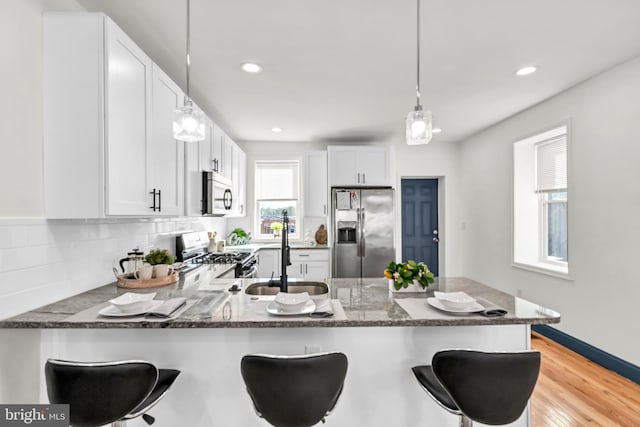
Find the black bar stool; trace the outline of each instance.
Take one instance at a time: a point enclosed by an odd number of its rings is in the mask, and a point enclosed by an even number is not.
[[[126,420],[141,416],[150,425],[156,420],[145,412],[151,408],[163,397],[181,372],[173,369],[158,369],[151,363],[137,360],[89,363],[49,359],[45,365],[45,373],[48,396],[51,403],[70,404],[70,425],[76,427],[96,427],[111,423],[113,427],[125,427]]]
[[[321,421],[333,410],[342,392],[348,365],[347,357],[343,353],[335,352],[298,356],[247,355],[241,359],[241,373],[257,414],[275,427],[310,427]]]
[[[540,368],[540,353],[536,351],[506,352],[487,352],[468,350],[444,350],[436,353],[432,360],[432,365],[416,366],[411,369],[424,390],[443,408],[461,417],[460,425],[464,427],[471,426],[473,421],[491,425],[502,425],[510,423],[518,419],[524,411],[536,384]]]

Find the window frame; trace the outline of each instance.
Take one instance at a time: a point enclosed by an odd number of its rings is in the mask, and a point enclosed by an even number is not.
[[[512,214],[511,263],[513,267],[527,270],[568,280],[573,280],[570,275],[569,214],[569,188],[571,133],[570,121],[567,120],[519,139],[512,143]],[[548,202],[542,201],[548,194],[558,192],[554,191],[537,192],[537,181],[536,146],[557,138],[564,135],[567,155],[566,162],[567,186],[560,191],[567,193],[566,202],[567,210],[567,261],[555,259],[548,257]]]
[[[274,234],[261,234],[261,227],[262,223],[260,215],[260,204],[263,203],[275,202],[292,203],[295,208],[295,232],[289,232],[289,239],[294,240],[301,240],[302,216],[301,185],[301,161],[297,159],[289,159],[287,160],[256,160],[254,164],[254,213],[253,217],[254,229],[254,240],[259,241],[275,241]],[[260,165],[267,164],[288,164],[296,166],[297,178],[295,198],[290,199],[272,198],[260,198],[257,190],[259,187],[256,182],[258,180]]]

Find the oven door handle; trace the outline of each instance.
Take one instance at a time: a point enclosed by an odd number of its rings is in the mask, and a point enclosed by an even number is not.
[[[257,273],[257,265],[253,265],[250,270],[246,271],[247,272],[243,271],[241,275],[241,278],[255,278]]]

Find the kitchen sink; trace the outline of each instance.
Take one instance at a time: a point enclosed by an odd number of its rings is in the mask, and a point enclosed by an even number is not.
[[[293,281],[288,283],[288,293],[299,293],[306,292],[311,296],[325,295],[329,293],[329,288],[327,284],[323,282],[309,281],[299,281],[295,282]],[[269,281],[259,282],[251,284],[245,289],[245,293],[249,295],[275,295],[281,290],[277,285],[269,288]]]

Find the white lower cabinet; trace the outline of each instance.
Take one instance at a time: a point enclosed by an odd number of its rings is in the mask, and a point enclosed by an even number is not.
[[[291,264],[287,269],[288,277],[302,279],[315,279],[322,280],[330,277],[329,270],[329,253],[327,249],[313,249],[309,250],[303,249],[291,249]]]
[[[280,248],[276,249],[261,249],[256,253],[257,263],[257,276],[260,278],[264,278],[268,279],[272,277],[277,280],[280,275]]]

